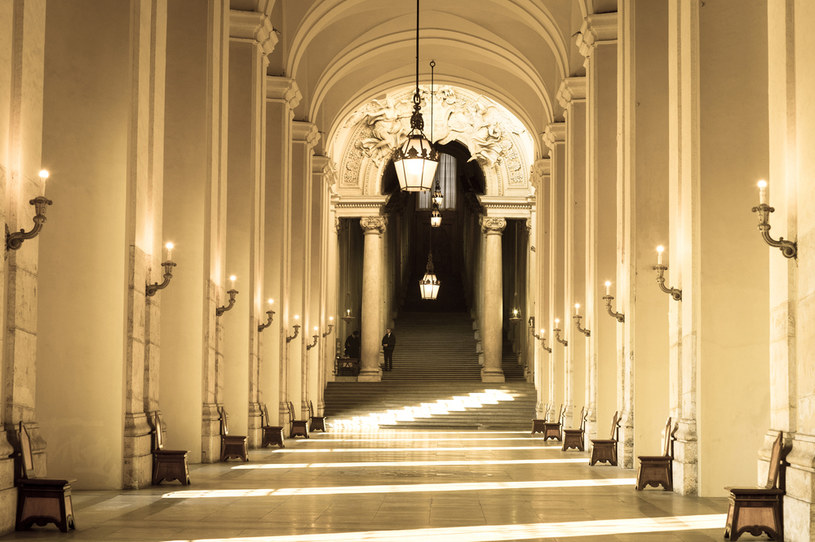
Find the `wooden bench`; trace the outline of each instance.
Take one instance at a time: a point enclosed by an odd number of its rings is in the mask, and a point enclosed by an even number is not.
[[[668,417],[663,435],[663,454],[659,456],[638,456],[640,463],[637,477],[636,490],[642,490],[649,485],[656,487],[662,485],[665,491],[673,491],[672,465],[673,461],[675,435],[678,429],[678,423],[672,429],[672,418]]]
[[[152,422],[153,448],[152,452],[153,460],[152,485],[158,485],[164,480],[168,481],[177,480],[183,485],[190,485],[190,480],[187,457],[189,452],[185,450],[168,450],[164,449],[163,433],[163,424],[159,413],[157,411],[152,418]]]
[[[532,422],[533,422],[531,434],[533,435],[539,432],[544,434],[544,425],[548,419],[549,414],[551,406],[548,403],[544,405],[544,411],[543,418],[539,419],[533,419]]]
[[[277,445],[281,448],[285,448],[284,441],[283,426],[270,425],[270,419],[266,405],[262,405],[261,410],[261,420],[262,438],[261,447],[266,447],[273,444]]]
[[[336,372],[337,376],[358,376],[360,371],[360,363],[359,358],[341,357],[336,357]]]
[[[573,447],[580,451],[584,451],[585,448],[584,443],[585,428],[588,415],[585,406],[581,410],[579,428],[575,428],[563,429],[563,440],[562,451],[565,451]]]
[[[228,417],[224,407],[218,407],[220,422],[221,446],[221,461],[226,461],[231,458],[241,459],[248,462],[247,437],[241,436],[229,435],[228,428]]]
[[[615,412],[612,421],[610,439],[592,439],[592,453],[590,461],[590,465],[594,465],[598,462],[607,462],[613,466],[617,466],[618,462],[617,457],[617,446],[619,435],[620,418],[618,416],[618,412]]]
[[[16,453],[18,464],[16,485],[18,490],[16,520],[16,531],[30,529],[33,524],[43,526],[49,523],[53,523],[63,532],[76,528],[72,505],[71,486],[72,480],[39,478],[34,478],[34,463],[30,437],[24,424],[20,421],[17,437],[20,450]]]
[[[560,441],[562,440],[562,428],[564,421],[566,409],[565,405],[561,405],[558,417],[555,421],[548,421],[544,423],[544,432],[543,434],[544,442],[550,438]]]
[[[790,449],[783,446],[783,433],[780,431],[773,445],[769,464],[767,481],[764,488],[725,488],[730,491],[729,504],[724,537],[736,541],[743,533],[748,532],[754,536],[759,536],[763,532],[772,539],[779,540],[784,540],[783,526],[783,499],[785,492],[785,468],[787,464],[785,458]]]
[[[327,431],[325,423],[326,417],[324,416],[315,416],[314,413],[313,404],[311,400],[308,401],[309,421],[309,431],[321,430],[321,431],[325,432]]]
[[[290,420],[290,438],[294,438],[298,436],[302,436],[309,439],[307,420],[296,419],[294,407],[292,402],[288,400],[287,404]]]

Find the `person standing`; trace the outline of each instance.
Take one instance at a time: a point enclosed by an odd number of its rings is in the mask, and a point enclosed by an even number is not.
[[[382,339],[382,344],[384,353],[385,371],[392,371],[392,360],[393,352],[396,343],[395,336],[392,332],[391,328],[387,328],[385,334]]]
[[[358,359],[360,355],[360,348],[361,344],[359,331],[355,329],[347,338],[345,342],[345,353],[346,357],[350,358],[354,358]]]

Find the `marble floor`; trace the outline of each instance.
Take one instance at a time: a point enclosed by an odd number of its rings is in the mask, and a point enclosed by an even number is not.
[[[312,439],[287,440],[285,449],[251,450],[250,461],[191,466],[192,486],[184,487],[174,483],[137,491],[74,491],[73,500],[78,530],[63,535],[52,525],[3,536],[0,540],[173,541],[217,542],[326,541],[502,541],[506,540],[687,541],[723,540],[727,499],[684,497],[658,490],[634,491],[634,471],[605,466],[588,467],[588,455],[574,451],[563,452],[555,441],[544,444],[540,435],[532,437],[526,432],[373,430],[364,432],[312,433]]]

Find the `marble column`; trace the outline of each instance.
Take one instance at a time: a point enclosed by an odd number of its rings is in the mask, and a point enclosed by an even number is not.
[[[620,4],[619,17],[617,119],[620,142],[617,147],[617,268],[615,276],[607,277],[612,282],[611,295],[615,297],[615,311],[625,314],[625,324],[617,326],[617,408],[622,418],[619,450],[620,466],[633,469],[636,455],[659,449],[660,431],[669,412],[668,327],[666,312],[672,300],[658,289],[654,279],[655,246],[668,243],[668,135],[666,127],[668,83],[664,67],[667,61],[667,5],[658,3],[623,0]],[[608,431],[611,419],[598,419],[599,436]],[[638,409],[635,418],[634,405],[648,405]]]
[[[534,225],[534,242],[531,250],[535,253],[536,271],[530,275],[535,284],[535,295],[534,328],[528,332],[540,335],[544,329],[543,337],[548,343],[552,337],[545,331],[551,329],[549,322],[549,292],[548,288],[549,258],[549,237],[548,218],[550,194],[549,190],[550,176],[550,159],[544,158],[536,161],[533,167],[532,181],[535,189],[535,206],[533,212],[536,219]],[[541,419],[545,412],[545,405],[550,402],[550,373],[551,357],[549,352],[545,349],[543,340],[534,339],[535,361],[536,417]]]
[[[361,368],[357,381],[364,382],[377,382],[381,380],[381,373],[379,356],[382,332],[380,326],[384,273],[382,266],[383,235],[388,221],[386,217],[365,217],[360,219],[360,225],[364,234],[364,242],[361,329]]]
[[[482,382],[504,382],[504,375],[502,369],[502,326],[503,322],[502,253],[502,234],[506,227],[506,219],[499,217],[481,217],[481,230],[484,235],[483,270],[482,286],[483,290],[482,305],[482,323],[481,335],[483,343],[484,363],[481,373]]]
[[[221,354],[217,340],[215,311],[220,293],[222,230],[225,216],[220,211],[226,176],[227,83],[226,66],[228,55],[228,8],[215,0],[209,0],[209,10],[199,10],[199,0],[185,0],[168,3],[167,82],[165,121],[165,142],[163,216],[165,238],[177,245],[172,257],[176,263],[175,276],[166,292],[161,293],[161,345],[162,359],[159,382],[159,404],[166,427],[167,448],[190,450],[190,462],[210,462],[219,460],[219,431],[216,407],[220,387],[217,383],[216,361]],[[211,129],[202,138],[199,126],[210,123]],[[178,386],[178,382],[200,382],[201,385]],[[180,279],[197,276],[196,280]]]
[[[286,335],[289,330],[285,324],[293,317],[290,311],[290,268],[292,184],[292,124],[294,112],[302,97],[297,84],[293,79],[275,76],[266,76],[266,118],[264,257],[264,274],[265,296],[274,300],[275,317],[272,325],[262,333],[260,386],[263,400],[269,411],[270,423],[282,425],[287,415],[286,396],[286,385],[288,378],[288,365],[284,363],[287,353]]]
[[[588,366],[587,373],[587,435],[598,437],[597,421],[611,419],[616,408],[616,327],[621,324],[609,315],[602,298],[605,294],[604,281],[613,279],[616,269],[616,220],[617,86],[617,13],[592,14],[584,20],[577,41],[587,71],[587,145],[586,162],[586,270],[585,321],[590,323],[591,335],[586,342]]]
[[[564,392],[565,384],[565,346],[558,342],[553,331],[559,325],[562,330],[570,321],[570,314],[562,312],[565,305],[564,291],[563,286],[566,280],[565,273],[565,202],[566,152],[565,146],[566,134],[566,123],[558,122],[548,125],[542,137],[543,143],[549,150],[550,170],[548,192],[548,244],[546,268],[547,277],[547,304],[545,308],[548,312],[546,334],[549,338],[548,344],[552,349],[549,367],[549,390],[548,401],[556,410],[565,400]],[[559,324],[554,323],[556,319],[560,320]]]
[[[815,46],[815,39],[807,23],[815,19],[815,4],[803,0],[767,3],[768,30],[769,148],[770,169],[768,192],[769,203],[776,211],[770,215],[771,233],[775,239],[780,236],[797,242],[797,259],[787,259],[775,248],[765,248],[769,254],[770,292],[769,306],[770,323],[770,428],[760,454],[758,482],[766,481],[770,443],[779,431],[784,431],[793,447],[787,456],[786,493],[784,500],[784,539],[796,542],[811,541],[815,536],[815,474],[812,467],[815,462],[815,421],[812,391],[815,387],[815,247],[815,159],[812,150],[815,139],[815,101],[811,98],[815,85],[815,69],[809,55]]]
[[[570,343],[564,351],[564,404],[566,408],[565,425],[573,427],[573,416],[576,406],[586,404],[586,377],[587,373],[586,344],[587,337],[578,331],[573,317],[576,303],[581,304],[581,315],[585,315],[585,302],[586,228],[586,77],[570,77],[563,80],[556,97],[564,110],[566,125],[566,177],[563,215],[564,219],[564,303],[561,311],[563,335]],[[594,322],[583,317],[583,324],[590,327]]]

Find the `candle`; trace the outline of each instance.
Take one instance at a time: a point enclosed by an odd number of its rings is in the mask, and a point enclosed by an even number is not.
[[[767,204],[767,181],[762,179],[758,181],[757,185],[759,189],[759,194],[760,204]]]
[[[274,299],[273,298],[269,298],[267,301],[270,308],[272,307],[274,303]]]
[[[517,309],[513,309],[513,317],[517,317],[518,315],[518,309],[516,308]]]
[[[42,195],[45,196],[46,182],[46,181],[49,177],[49,171],[45,169],[41,169],[38,174],[40,179],[41,179],[42,185]]]
[[[165,261],[169,261],[168,262],[172,261],[172,251],[175,245],[171,242],[167,242],[165,245],[166,251],[166,257]]]
[[[317,333],[319,328],[317,327],[319,326],[315,326],[314,325],[313,330],[315,334]]]
[[[581,304],[577,303],[574,305],[575,309],[575,316],[578,316],[579,314],[580,305]]]
[[[332,316],[330,316],[329,319],[330,324],[333,324],[334,317]]]
[[[293,318],[294,318],[296,324],[298,324],[299,319],[299,315],[297,315],[295,314]]]
[[[544,335],[545,331],[542,327],[540,330],[540,334],[541,336]]]
[[[349,316],[350,316],[351,312],[350,308],[348,309],[346,309],[346,315]]]
[[[664,247],[660,244],[656,249],[658,254],[657,263],[657,265],[662,265],[663,263],[663,257]]]
[[[560,322],[559,318],[555,318],[555,325],[556,327],[559,326],[559,322]]]
[[[235,289],[236,277],[235,275],[231,275],[229,278],[229,279],[231,282],[231,289],[233,290]]]
[[[610,291],[611,281],[605,281],[605,294],[606,296],[610,296]]]

